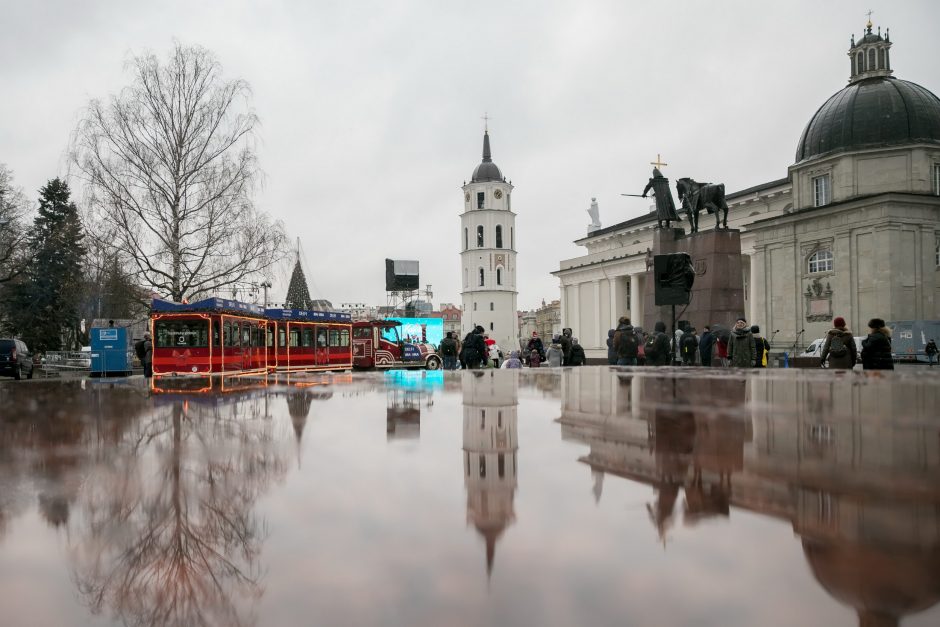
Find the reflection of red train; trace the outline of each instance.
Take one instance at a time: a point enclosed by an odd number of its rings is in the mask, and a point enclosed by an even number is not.
[[[151,328],[154,343],[153,358],[153,374],[194,374],[277,370],[284,371],[340,370],[352,368],[351,316],[343,313],[284,309],[267,309],[236,301],[213,298],[190,304],[179,304],[161,300],[152,301]]]

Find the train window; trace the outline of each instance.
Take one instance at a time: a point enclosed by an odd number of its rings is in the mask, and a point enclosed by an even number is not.
[[[359,327],[353,329],[353,337],[357,339],[371,339],[371,327]]]
[[[156,337],[156,347],[165,348],[187,347],[191,348],[196,347],[203,348],[208,347],[208,323],[200,321],[188,321],[178,322],[158,320],[154,324],[154,330]]]
[[[289,332],[290,336],[290,347],[298,347],[300,344],[300,330],[296,328],[291,328]]]
[[[340,342],[339,331],[338,329],[329,329],[329,346],[334,347],[340,346]]]
[[[257,325],[253,327],[254,335],[254,346],[263,347],[265,344],[264,338],[265,336],[265,330],[263,326]]]
[[[328,346],[327,333],[326,329],[322,328],[317,328],[317,347],[322,348]]]
[[[350,334],[348,329],[342,329],[340,333],[340,347],[348,347],[350,343]]]
[[[252,345],[251,338],[251,326],[247,323],[242,323],[241,327],[242,341],[241,343],[243,347],[248,347]]]
[[[230,347],[234,345],[232,333],[232,326],[230,322],[225,322],[223,336],[224,334],[224,344],[226,347]]]
[[[286,347],[286,330],[283,328],[278,328],[278,347],[282,348]]]
[[[267,345],[268,348],[274,348],[274,327],[269,327],[266,329]]]
[[[302,342],[302,346],[308,348],[313,346],[313,331],[310,327],[303,328]]]

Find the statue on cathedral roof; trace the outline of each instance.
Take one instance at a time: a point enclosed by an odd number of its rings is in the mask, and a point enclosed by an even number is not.
[[[587,211],[591,219],[591,223],[587,229],[588,235],[602,228],[599,218],[599,208],[595,197],[592,200],[590,207]]]

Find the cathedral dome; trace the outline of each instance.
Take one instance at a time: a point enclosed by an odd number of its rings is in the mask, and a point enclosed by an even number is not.
[[[874,77],[851,83],[828,99],[811,119],[804,130],[797,149],[796,162],[808,160],[819,156],[858,149],[918,143],[940,143],[940,99],[927,89],[914,83],[890,77]]]
[[[474,170],[470,181],[475,183],[479,182],[502,181],[504,180],[500,170],[496,164],[492,162],[488,132],[489,131],[485,131],[483,149],[483,160]]]
[[[828,99],[817,111],[804,129],[796,153],[796,163],[823,156],[861,149],[886,147],[918,143],[940,143],[940,99],[922,86],[892,77],[890,36],[873,33],[870,21],[864,35],[857,43],[853,36],[848,54],[851,71],[848,85]]]

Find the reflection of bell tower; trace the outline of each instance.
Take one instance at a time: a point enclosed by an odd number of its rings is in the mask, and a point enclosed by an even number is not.
[[[492,572],[496,541],[515,519],[513,502],[517,481],[517,390],[518,382],[515,372],[473,371],[465,374],[462,381],[463,393],[463,461],[467,501],[467,518],[484,537],[486,544],[487,575]]]

